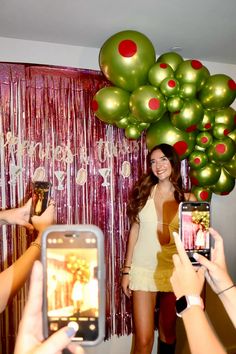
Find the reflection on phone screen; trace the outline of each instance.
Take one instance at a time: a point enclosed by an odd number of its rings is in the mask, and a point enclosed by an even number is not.
[[[67,236],[55,234],[51,234],[47,239],[47,307],[49,334],[68,324],[68,322],[74,322],[78,324],[78,330],[76,335],[79,340],[95,340],[98,335],[98,325],[99,307],[98,298],[99,294],[98,289],[98,266],[97,243],[96,234],[85,232],[79,235]]]

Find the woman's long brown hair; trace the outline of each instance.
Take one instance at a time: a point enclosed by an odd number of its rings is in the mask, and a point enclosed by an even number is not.
[[[138,214],[144,206],[150,194],[152,187],[159,182],[158,178],[154,175],[151,169],[150,158],[153,152],[160,149],[163,153],[169,160],[171,164],[172,170],[170,177],[170,180],[174,187],[174,198],[178,204],[185,200],[183,186],[182,188],[181,165],[180,160],[178,155],[174,148],[170,145],[166,144],[161,144],[156,146],[148,153],[148,169],[147,173],[143,174],[140,178],[135,184],[131,191],[129,201],[127,207],[127,214],[129,218],[131,224],[135,222],[139,222]]]

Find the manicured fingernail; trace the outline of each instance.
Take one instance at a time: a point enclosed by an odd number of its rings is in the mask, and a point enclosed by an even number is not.
[[[69,338],[73,336],[74,336],[74,335],[76,332],[74,328],[70,327],[69,326],[66,330],[66,334]]]
[[[193,255],[192,255],[194,259],[198,260],[199,258],[199,257],[198,253],[193,253]]]

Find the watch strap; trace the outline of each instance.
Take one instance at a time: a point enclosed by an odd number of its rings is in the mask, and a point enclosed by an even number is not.
[[[177,299],[176,302],[176,310],[177,316],[182,317],[182,314],[188,309],[192,306],[200,306],[203,310],[204,308],[204,304],[202,298],[198,295],[186,295],[188,296],[183,296]]]

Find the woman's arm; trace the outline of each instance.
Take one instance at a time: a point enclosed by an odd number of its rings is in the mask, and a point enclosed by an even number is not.
[[[121,284],[124,294],[129,297],[131,296],[131,292],[129,288],[129,274],[125,274],[125,273],[129,273],[132,262],[133,252],[135,245],[137,241],[139,229],[139,224],[137,223],[133,223],[130,230],[127,247],[125,259],[124,264],[122,270],[122,279]]]
[[[210,228],[210,232],[215,241],[214,249],[212,251],[211,257],[211,261],[202,256],[198,254],[194,254],[194,258],[207,269],[205,275],[208,282],[214,292],[219,295],[219,297],[223,304],[235,328],[236,326],[236,288],[233,281],[230,276],[228,272],[225,258],[223,240],[219,233],[212,228]]]
[[[29,223],[31,206],[32,202],[32,198],[30,198],[24,206],[17,208],[4,210],[0,211],[0,225],[9,224],[16,224],[25,227],[31,231],[33,231],[33,225]]]
[[[182,312],[182,316],[189,343],[191,354],[226,354],[226,352],[214,331],[205,314],[201,306],[197,305],[191,305]],[[174,233],[175,242],[178,253],[173,256],[174,270],[170,280],[175,294],[178,299],[183,296],[194,296],[199,298],[201,293],[204,281],[204,276],[205,270],[203,266],[196,271],[192,265],[185,251],[182,243],[177,233]]]
[[[35,216],[31,219],[35,227],[38,232],[38,236],[37,238],[24,253],[21,257],[16,260],[9,268],[0,273],[0,284],[5,284],[0,287],[0,312],[4,311],[5,308],[9,302],[19,289],[23,286],[29,275],[31,271],[33,264],[35,260],[39,259],[40,255],[41,243],[41,239],[42,233],[45,228],[53,223],[54,217],[54,205],[51,204],[45,211],[41,216]]]

